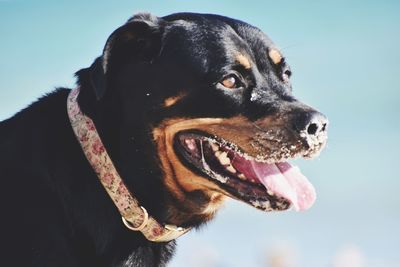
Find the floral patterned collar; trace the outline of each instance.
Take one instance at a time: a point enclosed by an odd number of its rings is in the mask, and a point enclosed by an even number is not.
[[[124,225],[131,230],[135,231],[139,231],[149,240],[155,242],[167,242],[177,238],[189,231],[191,228],[184,228],[173,225],[164,225],[159,223],[147,213],[146,209],[139,204],[129,191],[125,184],[118,173],[101,140],[93,122],[90,118],[83,114],[79,107],[77,99],[79,94],[80,88],[78,87],[71,91],[68,97],[67,103],[68,115],[74,132],[80,144],[85,155],[106,191],[114,203],[121,215]]]

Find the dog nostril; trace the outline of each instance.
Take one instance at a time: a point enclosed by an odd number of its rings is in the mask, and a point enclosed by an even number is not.
[[[323,123],[322,127],[321,132],[324,132],[326,129],[327,123]]]
[[[310,135],[316,135],[318,131],[318,127],[319,128],[317,123],[313,123],[309,124],[309,125],[307,129],[307,133]]]

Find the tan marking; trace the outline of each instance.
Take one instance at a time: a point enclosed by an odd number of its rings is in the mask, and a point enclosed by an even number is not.
[[[273,62],[275,64],[279,64],[282,60],[283,57],[282,56],[280,52],[276,49],[271,49],[268,53],[268,55]]]
[[[242,54],[238,54],[236,57],[236,61],[240,64],[246,69],[250,69],[251,67],[251,63],[249,62],[251,62],[247,57]]]
[[[164,100],[164,105],[165,107],[169,107],[173,105],[184,97],[187,94],[180,93],[182,94],[180,94],[176,96],[170,97]]]
[[[204,209],[202,212],[204,214],[211,215],[211,216],[216,213],[216,212],[221,206],[226,197],[223,195],[219,194],[215,194],[211,199],[209,203]]]

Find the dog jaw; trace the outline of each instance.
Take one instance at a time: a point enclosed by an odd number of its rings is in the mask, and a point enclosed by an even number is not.
[[[205,124],[220,123],[221,119],[204,119],[190,120],[183,118],[165,121],[158,127],[153,130],[153,136],[157,149],[161,167],[163,171],[163,182],[171,195],[173,200],[168,205],[168,223],[180,225],[194,221],[197,223],[205,222],[211,220],[223,203],[225,199],[225,195],[217,185],[193,172],[181,163],[176,154],[173,148],[173,140],[176,133],[181,130],[191,129],[200,124]],[[197,193],[201,192],[201,198]]]

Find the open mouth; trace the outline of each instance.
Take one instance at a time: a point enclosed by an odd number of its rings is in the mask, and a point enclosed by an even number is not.
[[[214,136],[213,137],[201,132],[185,131],[178,133],[175,137],[174,147],[182,161],[188,167],[194,172],[206,177],[215,183],[232,197],[245,202],[255,207],[266,211],[279,210],[285,210],[291,207],[298,211],[306,210],[312,206],[316,198],[315,189],[305,176],[301,174],[300,170],[287,162],[262,162],[248,155],[239,149],[235,144]]]

